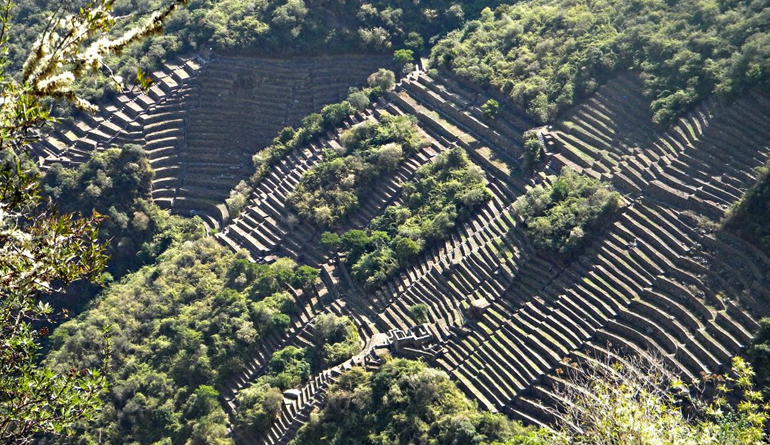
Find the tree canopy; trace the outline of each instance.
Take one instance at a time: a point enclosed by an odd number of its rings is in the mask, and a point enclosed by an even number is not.
[[[536,186],[529,189],[524,197],[515,204],[515,210],[523,219],[528,234],[536,246],[542,249],[568,256],[576,253],[591,237],[592,232],[601,227],[619,208],[622,203],[622,197],[608,185],[594,179],[567,169],[550,184]]]
[[[439,241],[446,239],[457,223],[468,219],[476,209],[491,198],[491,192],[486,188],[484,171],[471,162],[463,149],[456,147],[438,155],[432,162],[421,167],[417,171],[413,182],[403,184],[403,204],[392,204],[380,215],[372,220],[367,230],[351,230],[340,235],[329,232],[325,233],[322,242],[334,250],[338,249],[344,254],[346,263],[351,267],[351,274],[358,282],[369,288],[374,288],[410,265],[422,251]]]
[[[113,371],[114,384],[105,400],[105,406],[94,425],[80,425],[79,443],[93,441],[120,444],[129,442],[152,443],[170,439],[174,445],[217,438],[228,443],[227,419],[216,399],[219,386],[225,379],[242,370],[260,341],[271,333],[285,331],[289,326],[294,309],[294,300],[288,290],[291,283],[297,283],[299,266],[284,258],[269,265],[257,265],[206,238],[174,246],[161,255],[156,264],[144,267],[109,287],[89,311],[59,327],[51,337],[52,349],[45,363],[54,369],[65,369],[75,363],[84,368],[98,364],[101,341],[94,335],[108,322],[113,325],[112,336],[113,350],[110,364]]]
[[[544,123],[594,90],[615,73],[632,68],[641,72],[655,121],[664,124],[710,94],[732,95],[741,93],[755,85],[766,85],[770,77],[770,7],[766,1],[739,0],[726,2],[713,0],[653,1],[628,1],[612,0],[590,1],[537,0],[483,10],[480,19],[471,21],[461,29],[453,31],[433,48],[432,57],[435,62],[477,83],[499,89],[537,121]]]
[[[326,402],[320,411],[312,415],[309,421],[297,433],[291,445],[372,445],[425,443],[446,444],[472,444],[483,445],[513,438],[531,431],[499,414],[478,411],[475,405],[462,394],[443,372],[431,368],[421,362],[399,359],[395,359],[384,364],[380,370],[374,373],[367,372],[360,368],[354,368],[341,375],[337,383],[329,389]]]

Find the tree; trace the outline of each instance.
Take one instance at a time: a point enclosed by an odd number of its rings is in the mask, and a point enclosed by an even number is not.
[[[732,371],[726,375],[704,375],[697,384],[686,384],[659,362],[646,362],[638,358],[628,358],[614,362],[588,362],[567,371],[559,370],[566,378],[566,384],[557,390],[557,395],[564,403],[557,420],[556,435],[547,443],[558,444],[578,443],[588,445],[650,443],[694,445],[720,445],[724,444],[745,445],[764,443],[765,437],[763,427],[768,418],[767,409],[761,402],[761,394],[752,387],[753,370],[741,357],[735,357],[732,362]],[[737,403],[733,409],[726,401],[728,395]],[[704,394],[715,394],[709,398]]]
[[[369,85],[374,88],[378,88],[382,91],[389,91],[393,89],[395,85],[395,75],[392,71],[384,69],[380,69],[376,72],[369,76],[367,80]]]
[[[71,369],[65,374],[57,374],[36,364],[41,339],[47,335],[54,318],[54,308],[40,300],[43,295],[59,290],[61,286],[82,278],[98,280],[105,265],[104,246],[97,242],[98,215],[77,219],[70,215],[59,215],[51,208],[39,210],[37,175],[24,170],[22,163],[3,164],[0,174],[0,283],[0,342],[4,345],[0,350],[0,443],[30,443],[33,436],[40,433],[70,434],[73,422],[91,418],[100,404],[99,398],[106,388],[106,382],[100,370]],[[104,350],[104,357],[108,357],[110,351]]]
[[[49,333],[48,325],[54,322],[54,309],[41,298],[79,279],[99,280],[105,263],[104,246],[97,241],[98,225],[102,218],[97,214],[83,218],[68,214],[58,214],[49,202],[41,202],[39,195],[39,179],[31,164],[25,162],[23,150],[39,128],[51,120],[42,99],[63,99],[85,109],[93,109],[92,105],[76,95],[72,87],[76,80],[102,69],[104,56],[113,53],[159,29],[164,19],[186,0],[175,0],[169,7],[155,12],[145,23],[116,38],[109,38],[106,33],[115,20],[110,13],[114,0],[101,0],[80,9],[75,15],[62,17],[55,15],[33,48],[20,74],[21,83],[12,80],[0,69],[0,147],[5,159],[0,166],[0,328],[0,422],[0,443],[27,444],[41,434],[73,434],[73,423],[92,418],[101,404],[100,397],[105,391],[106,381],[102,371],[70,368],[68,372],[58,373],[39,364],[40,341]],[[9,1],[0,8],[0,51],[6,55],[11,5]],[[110,353],[108,341],[102,353],[106,360]]]
[[[499,111],[499,106],[500,108],[499,102],[494,99],[489,99],[480,107],[485,116],[490,119],[494,119],[497,115]]]
[[[524,145],[523,166],[524,170],[529,170],[541,160],[543,155],[543,146],[535,132],[530,131],[525,133],[524,138]]]
[[[423,323],[428,320],[428,316],[429,310],[427,305],[423,304],[417,304],[409,307],[409,311],[414,320],[419,323]]]
[[[394,61],[399,67],[403,67],[414,62],[414,54],[412,50],[408,49],[399,49],[394,52]]]
[[[370,100],[367,94],[363,91],[355,90],[351,91],[347,99],[348,102],[353,106],[356,111],[363,111],[370,104]]]

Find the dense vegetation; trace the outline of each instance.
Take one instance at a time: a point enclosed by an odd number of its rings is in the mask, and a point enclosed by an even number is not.
[[[459,391],[443,372],[430,368],[421,362],[398,359],[387,362],[377,373],[369,373],[360,368],[355,368],[343,374],[329,391],[325,405],[319,413],[312,415],[310,421],[299,430],[293,445],[332,444],[336,445],[435,444],[474,444],[481,445],[509,439],[521,434],[529,434],[528,430],[500,415],[481,412]]]
[[[745,445],[763,443],[766,438],[762,427],[769,417],[752,385],[752,368],[740,358],[733,359],[733,370],[728,375],[707,375],[695,386],[689,386],[657,364],[650,365],[630,358],[622,362],[609,363],[591,362],[578,366],[566,362],[567,371],[560,369],[567,384],[557,390],[564,403],[552,431],[524,428],[501,415],[478,411],[455,387],[444,373],[427,367],[423,363],[399,359],[386,362],[374,375],[357,367],[345,373],[329,391],[326,403],[298,433],[292,445],[385,445],[422,443],[448,445],[565,445],[569,444],[596,445],[618,444]],[[726,404],[727,396],[739,401],[737,409]],[[685,405],[690,411],[690,417],[683,412]],[[702,397],[707,392],[714,396]]]
[[[747,354],[756,373],[755,380],[757,386],[767,400],[770,395],[770,318],[765,317],[760,320],[760,326],[747,350]]]
[[[58,320],[54,309],[44,298],[81,278],[99,282],[105,265],[104,246],[98,241],[98,226],[102,219],[97,215],[83,217],[57,212],[48,200],[40,200],[40,177],[25,160],[25,145],[37,136],[44,125],[52,120],[42,100],[59,99],[85,107],[89,106],[71,90],[74,83],[98,71],[105,56],[157,30],[164,18],[182,3],[173,1],[155,15],[155,21],[137,26],[113,40],[103,38],[110,26],[121,19],[110,16],[110,2],[89,3],[67,17],[57,16],[39,36],[46,45],[31,52],[16,81],[5,70],[12,2],[1,5],[2,29],[0,35],[0,119],[0,283],[0,440],[4,444],[27,445],[51,433],[70,437],[76,422],[88,423],[100,410],[109,377],[101,374],[110,358],[109,342],[93,356],[91,369],[63,365],[53,369],[40,361],[41,342],[50,332],[49,326]],[[104,340],[103,331],[90,332],[90,341]]]
[[[323,160],[305,173],[297,187],[287,199],[300,216],[318,225],[329,227],[346,216],[359,205],[359,199],[372,189],[375,180],[384,173],[394,171],[405,157],[417,151],[426,143],[418,131],[415,118],[411,116],[385,116],[378,122],[367,122],[357,125],[340,136],[341,150],[326,150],[323,155]]]
[[[284,57],[288,55],[357,52],[391,52],[392,48],[405,47],[420,50],[430,41],[462,24],[467,16],[476,16],[482,7],[500,3],[496,1],[459,0],[449,3],[438,0],[423,0],[416,4],[411,0],[374,0],[364,3],[341,0],[260,0],[249,2],[238,0],[190,0],[187,7],[171,16],[165,23],[166,32],[125,49],[124,54],[107,57],[106,62],[123,81],[130,85],[136,82],[137,67],[150,72],[179,53],[212,49],[218,53],[232,53]],[[26,0],[16,4],[15,19],[17,24],[10,47],[10,59],[15,66],[20,66],[27,54],[27,49],[46,26],[51,12],[61,6],[54,2],[37,2]],[[136,20],[166,3],[160,0],[120,0],[114,2],[114,15]],[[89,98],[100,98],[111,90],[104,74],[87,79],[80,85],[79,92]],[[86,2],[75,2],[70,7],[82,6]],[[119,23],[116,32],[126,29]]]
[[[71,170],[57,163],[51,165],[42,180],[43,195],[51,198],[60,211],[87,215],[96,212],[105,217],[100,225],[99,240],[107,245],[108,260],[104,278],[107,283],[119,279],[127,273],[154,262],[157,256],[172,245],[203,236],[205,228],[199,218],[184,218],[172,215],[151,202],[151,181],[154,174],[143,149],[135,145],[127,145],[120,149],[116,148],[93,152],[89,161]],[[58,307],[64,307],[73,314],[79,312],[102,288],[86,283],[73,284],[65,293],[53,296],[51,302]]]
[[[730,210],[726,216],[723,225],[724,229],[734,232],[753,245],[761,249],[766,255],[770,256],[770,165],[766,165],[759,170],[758,180]]]
[[[112,257],[107,270],[116,279],[144,264],[150,264],[161,253],[173,243],[201,236],[205,230],[198,218],[188,219],[171,215],[151,202],[151,182],[154,175],[144,150],[137,145],[127,145],[120,149],[116,148],[92,152],[90,160],[74,169],[68,169],[57,163],[51,165],[43,180],[43,192],[55,201],[60,211],[88,214],[95,211],[108,217],[100,227],[100,240],[111,240],[107,253]]]
[[[480,18],[451,33],[434,47],[432,57],[437,64],[446,66],[463,77],[501,90],[538,122],[545,122],[595,89],[616,72],[629,69],[640,70],[656,123],[665,123],[709,94],[739,94],[755,84],[767,85],[770,75],[770,4],[763,0],[735,0],[631,1],[611,0],[589,1],[540,0],[484,10]]]
[[[416,173],[414,182],[404,184],[402,193],[403,203],[390,206],[370,223],[368,230],[350,230],[341,235],[329,232],[324,234],[322,241],[328,248],[341,250],[354,278],[368,288],[374,288],[406,267],[425,249],[437,241],[445,240],[458,222],[468,219],[476,208],[491,198],[491,192],[486,188],[483,170],[471,162],[463,149],[457,147],[440,154],[434,161],[419,168]]]
[[[50,333],[50,327],[63,315],[43,297],[75,281],[83,279],[99,283],[105,262],[104,247],[97,239],[100,219],[97,215],[76,218],[68,214],[58,214],[39,194],[40,184],[34,165],[6,149],[0,148],[0,284],[0,391],[0,443],[27,445],[36,436],[46,433],[71,434],[73,422],[91,419],[101,405],[101,398],[107,387],[107,378],[102,372],[104,363],[98,362],[94,368],[57,373],[39,364],[42,340]],[[6,143],[17,142],[26,136],[13,134],[20,131],[8,118],[13,105],[9,101],[0,103],[0,121],[3,125]],[[101,358],[105,358],[109,351],[102,351]]]
[[[114,382],[97,423],[81,430],[80,443],[156,443],[164,440],[174,444],[201,443],[227,437],[226,418],[217,400],[216,387],[226,378],[242,369],[251,352],[265,335],[288,329],[295,302],[286,290],[288,285],[303,287],[314,281],[316,273],[283,258],[270,265],[255,265],[207,238],[173,247],[160,256],[156,265],[146,266],[110,287],[88,312],[60,327],[52,336],[53,350],[46,361],[53,367],[92,366],[99,364],[100,351],[104,346],[100,333],[105,326],[112,326],[112,353],[111,366]]]
[[[237,397],[238,408],[235,425],[247,434],[258,435],[267,430],[280,411],[280,405],[283,401],[282,391],[295,388],[307,382],[311,374],[317,374],[323,370],[341,363],[355,355],[361,347],[358,333],[352,321],[346,317],[340,317],[330,314],[322,314],[314,323],[314,350],[290,346],[276,352],[271,358],[267,366],[267,372],[248,387],[239,393]]]
[[[529,189],[524,198],[518,201],[515,206],[516,211],[523,219],[526,226],[527,233],[538,248],[568,256],[578,251],[590,237],[591,232],[602,226],[612,214],[617,211],[622,202],[620,194],[611,190],[610,186],[599,181],[567,169],[551,184],[545,186],[539,185]]]

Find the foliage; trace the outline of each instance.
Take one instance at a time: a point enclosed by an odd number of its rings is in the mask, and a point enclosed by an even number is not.
[[[500,108],[499,102],[494,99],[489,99],[480,107],[485,116],[490,119],[494,119],[497,115],[499,111],[499,106]]]
[[[286,329],[294,308],[293,298],[286,291],[288,284],[296,280],[297,265],[284,258],[270,265],[250,263],[243,255],[235,255],[209,238],[183,243],[169,249],[159,257],[157,264],[145,267],[109,287],[89,311],[59,327],[51,337],[52,346],[46,364],[55,369],[68,369],[68,363],[76,363],[80,366],[93,366],[99,362],[97,351],[103,346],[96,333],[107,320],[114,325],[111,367],[114,371],[114,386],[105,401],[105,407],[93,427],[84,427],[79,433],[79,443],[153,443],[170,438],[172,444],[201,443],[207,437],[228,443],[225,414],[216,400],[216,389],[228,377],[243,370],[253,350],[266,335]],[[195,394],[212,400],[202,404],[193,402]]]
[[[266,373],[259,378],[237,396],[236,426],[244,433],[258,435],[269,429],[279,414],[283,398],[282,392],[288,389],[297,388],[307,382],[311,373],[317,373],[327,368],[341,363],[356,354],[360,350],[359,336],[355,326],[348,317],[338,317],[332,314],[322,314],[317,318],[313,337],[315,349],[311,351],[307,349],[290,346],[274,353],[268,364]]]
[[[268,375],[271,385],[283,390],[294,388],[307,381],[311,372],[311,364],[309,358],[310,353],[307,349],[290,346],[276,352],[268,363]]]
[[[529,131],[524,134],[524,141],[523,148],[524,150],[522,168],[525,170],[532,170],[532,168],[542,160],[544,148],[543,145],[539,139],[536,132],[532,131]]]
[[[112,206],[127,208],[138,198],[147,198],[150,192],[154,173],[143,149],[137,145],[129,144],[120,149],[114,148],[103,151],[94,151],[87,162],[78,166],[78,170],[66,170],[62,165],[57,163],[52,165],[46,175],[45,190],[51,196],[61,201],[60,208],[67,210],[78,210],[85,202],[97,209],[106,209]]]
[[[97,229],[101,218],[96,215],[81,219],[69,214],[61,214],[41,203],[37,175],[27,170],[28,166],[14,156],[7,156],[0,166],[0,309],[0,394],[0,440],[4,443],[25,444],[41,433],[71,435],[73,422],[91,419],[101,404],[100,397],[106,388],[106,379],[99,369],[104,367],[102,360],[109,356],[109,344],[105,343],[91,369],[69,367],[58,372],[39,364],[40,341],[48,334],[50,325],[55,319],[54,308],[40,298],[76,280],[83,279],[98,280],[105,263],[104,248],[97,240]],[[104,338],[103,325],[91,334],[98,338]]]
[[[427,315],[429,310],[427,305],[423,304],[417,304],[409,307],[409,311],[411,316],[416,322],[421,323],[426,322],[428,318]]]
[[[121,149],[113,148],[102,151],[93,151],[89,160],[75,169],[68,169],[57,163],[50,166],[42,182],[44,194],[58,204],[59,209],[69,212],[88,213],[94,211],[106,216],[100,227],[99,240],[104,242],[111,240],[106,251],[109,256],[105,276],[106,281],[118,280],[128,272],[155,261],[156,257],[171,245],[202,236],[206,229],[198,218],[189,219],[171,215],[151,202],[151,181],[154,174],[144,151],[136,145],[127,145]],[[79,283],[68,288],[66,292],[53,295],[50,300],[54,304],[65,308],[75,315],[101,290],[98,286]]]
[[[433,48],[432,57],[435,63],[447,66],[459,75],[478,83],[499,89],[537,121],[545,123],[595,89],[614,73],[629,69],[641,70],[647,96],[652,100],[651,108],[656,122],[665,123],[711,93],[737,94],[754,85],[766,85],[770,75],[770,54],[767,50],[770,37],[767,2],[743,0],[725,2],[713,0],[645,1],[602,0],[598,1],[537,0],[484,10],[479,20],[468,22],[463,29],[453,31]]]
[[[251,189],[245,181],[240,181],[235,188],[230,191],[230,196],[225,201],[228,211],[229,217],[233,219],[238,217],[247,204],[249,195],[251,191]]]
[[[753,367],[756,371],[755,382],[759,389],[765,396],[770,395],[770,318],[761,318],[759,322],[760,327],[754,336],[747,350],[747,355],[750,360]]]
[[[323,314],[318,317],[315,323],[314,341],[316,345],[316,360],[318,369],[322,369],[334,366],[341,363],[357,354],[361,347],[359,334],[353,321],[346,317],[339,317],[332,314]]]
[[[565,402],[556,426],[557,432],[548,442],[555,445],[566,444],[602,445],[606,444],[655,443],[693,445],[748,445],[766,442],[763,427],[768,418],[767,409],[761,402],[761,394],[752,388],[753,369],[742,359],[736,356],[732,363],[732,372],[726,375],[704,375],[701,381],[688,385],[657,364],[646,365],[634,359],[613,363],[587,363],[578,369],[572,369],[566,373],[568,383],[559,390],[559,397]],[[727,403],[728,394],[735,402],[735,409]],[[715,394],[709,398],[704,397],[707,392]]]
[[[90,369],[64,365],[55,370],[39,362],[40,343],[54,321],[54,309],[43,297],[79,279],[99,281],[105,264],[104,247],[98,240],[99,215],[81,218],[71,214],[60,214],[47,202],[42,202],[39,193],[39,178],[25,158],[24,147],[51,118],[42,100],[63,99],[83,108],[89,108],[90,104],[74,93],[73,85],[77,80],[99,71],[104,57],[121,50],[125,45],[143,38],[158,29],[167,15],[184,1],[177,1],[155,12],[152,21],[133,27],[126,33],[113,39],[104,36],[115,20],[110,14],[112,0],[89,3],[73,14],[55,13],[35,43],[16,80],[9,78],[6,72],[12,2],[6,2],[0,9],[0,195],[0,343],[0,438],[3,443],[26,444],[49,434],[72,436],[74,422],[90,422],[101,406],[100,398],[107,386],[106,378],[101,372],[110,356],[110,343],[104,336],[105,319],[91,336],[94,341],[102,340],[102,348],[96,352]]]
[[[188,0],[175,0],[166,6],[156,5],[150,11],[142,24],[126,20],[126,15],[117,20],[111,13],[116,0],[101,0],[89,4],[77,14],[63,14],[58,10],[45,14],[43,21],[46,26],[39,30],[29,52],[23,51],[26,56],[20,75],[21,81],[30,88],[27,92],[30,97],[63,99],[82,109],[95,110],[94,106],[75,91],[76,80],[96,74],[101,74],[107,58],[118,54],[129,46],[140,42],[161,30],[164,22],[177,8],[187,3]],[[111,70],[106,70],[108,79],[119,89],[122,82],[121,78],[112,74]],[[115,26],[116,22],[121,22],[121,29],[109,35],[110,28]],[[5,8],[11,8],[9,2]]]
[[[249,182],[253,185],[259,182],[274,164],[282,159],[288,154],[314,139],[320,136],[338,124],[346,117],[364,109],[368,106],[371,100],[378,98],[381,94],[380,90],[368,88],[363,90],[352,89],[346,101],[340,104],[329,105],[324,108],[328,117],[325,119],[323,115],[312,114],[303,119],[302,124],[299,128],[286,127],[280,132],[271,145],[261,150],[251,158],[256,170]],[[245,205],[249,191],[239,185],[231,194],[231,198],[234,208],[241,204]],[[340,109],[348,111],[348,115],[343,116],[338,112]]]
[[[112,241],[108,249],[111,260],[108,264],[108,270],[114,279],[119,279],[127,272],[154,261],[157,255],[174,243],[201,236],[206,231],[199,219],[187,219],[171,215],[151,202],[151,182],[154,175],[144,150],[137,145],[127,145],[120,149],[116,148],[92,152],[90,160],[74,169],[67,169],[55,162],[47,171],[43,181],[43,191],[56,202],[62,211],[85,213],[95,211],[108,217],[101,225],[99,239]]]
[[[367,80],[369,85],[371,87],[380,91],[389,91],[393,89],[395,85],[395,75],[391,70],[381,69],[369,76]]]
[[[374,181],[384,173],[395,170],[404,157],[420,149],[425,142],[417,130],[415,117],[409,116],[384,116],[379,123],[362,123],[343,133],[340,138],[342,148],[340,152],[329,150],[325,151],[323,160],[304,173],[300,182],[293,192],[289,195],[288,200],[300,216],[307,219],[315,224],[328,227],[347,215],[358,206],[359,197],[369,191]]]
[[[760,248],[766,255],[770,256],[770,164],[758,169],[758,178],[756,183],[746,191],[743,197],[730,208],[722,224],[723,228],[736,234],[751,244]]]
[[[418,6],[410,0],[374,0],[362,3],[343,0],[256,0],[248,2],[241,0],[190,0],[188,7],[169,16],[165,22],[166,33],[123,48],[122,56],[105,56],[107,64],[114,67],[114,80],[140,86],[144,71],[152,72],[176,54],[210,50],[219,53],[281,57],[304,54],[309,55],[360,52],[389,52],[388,48],[399,48],[406,45],[418,49],[422,41],[431,40],[462,24],[465,16],[474,17],[482,7],[501,3],[497,1],[458,0],[449,4],[440,0],[421,0]],[[14,66],[21,66],[30,46],[47,27],[51,14],[41,8],[54,6],[30,0],[19,0],[17,8],[18,31],[14,33],[11,52]],[[163,0],[114,0],[114,16],[132,20],[117,20],[114,27],[114,35],[129,28],[125,23],[162,8]],[[112,93],[105,85],[111,76],[107,71],[78,83],[75,88],[81,97],[97,99]]]
[[[414,63],[414,52],[409,49],[399,49],[394,52],[394,61],[399,67],[403,67],[408,64]]]
[[[237,408],[235,419],[235,426],[244,433],[256,436],[269,429],[273,421],[277,418],[281,411],[281,407],[283,403],[283,395],[280,389],[270,385],[269,380],[260,378],[256,382],[239,392],[236,398]]]
[[[394,54],[394,61],[396,65],[400,67],[403,74],[407,74],[414,70],[414,54],[413,50],[409,49],[397,49]]]
[[[310,421],[299,430],[296,437],[291,443],[295,445],[326,444],[355,445],[433,443],[438,444],[490,444],[494,441],[511,439],[518,434],[529,434],[528,430],[498,414],[482,413],[458,390],[445,373],[428,367],[421,362],[398,359],[385,363],[375,375],[360,368],[354,368],[341,375],[337,383],[329,389],[326,401],[320,412],[311,415]]]
[[[601,227],[620,207],[622,199],[619,193],[612,191],[610,186],[591,178],[567,169],[551,184],[544,186],[538,185],[528,190],[526,195],[515,204],[515,210],[523,219],[529,236],[538,248],[565,255],[575,254],[590,238],[591,232]]]
[[[415,182],[403,184],[403,204],[392,205],[371,222],[368,231],[352,230],[341,235],[323,234],[322,243],[331,249],[341,249],[355,279],[369,288],[376,287],[409,265],[422,251],[433,243],[447,238],[451,229],[460,221],[469,218],[473,210],[491,198],[491,192],[486,188],[483,171],[469,160],[465,151],[458,147],[440,154],[434,161],[419,168],[415,175]]]

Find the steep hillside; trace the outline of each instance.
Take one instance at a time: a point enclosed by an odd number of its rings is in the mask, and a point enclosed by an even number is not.
[[[105,149],[114,144],[131,143],[140,145],[146,150],[155,173],[152,196],[156,203],[184,216],[201,215],[211,227],[217,227],[228,217],[224,202],[233,186],[251,175],[251,156],[270,142],[282,128],[296,125],[307,115],[346,97],[349,88],[364,84],[366,77],[378,68],[391,64],[389,57],[352,55],[323,58],[261,59],[220,57],[209,60],[197,57],[174,64],[166,64],[162,70],[153,73],[154,84],[147,93],[121,95],[115,104],[103,106],[104,115],[86,115],[69,125],[59,126],[56,132],[32,147],[32,153],[43,163],[62,162],[66,165],[76,165],[87,160],[89,151]]]
[[[378,350],[423,359],[445,371],[480,407],[538,425],[547,425],[558,399],[551,388],[562,383],[560,371],[566,361],[578,362],[609,355],[638,354],[659,357],[687,377],[723,371],[730,358],[748,343],[760,317],[768,314],[763,302],[770,292],[768,257],[731,234],[710,229],[704,218],[720,219],[754,181],[770,154],[770,136],[763,123],[770,114],[770,98],[758,90],[732,104],[710,99],[663,131],[654,125],[636,73],[621,74],[547,128],[538,128],[504,99],[494,118],[483,112],[490,94],[446,72],[413,73],[377,102],[344,121],[341,129],[290,153],[258,179],[241,215],[223,227],[215,237],[233,250],[244,248],[254,261],[271,263],[283,255],[322,270],[314,291],[295,295],[296,314],[285,332],[269,334],[244,360],[243,370],[221,380],[220,391],[226,413],[239,416],[239,394],[268,373],[271,356],[289,346],[313,348],[314,326],[323,313],[349,317],[357,327],[364,345],[359,354],[341,364],[315,372],[283,406],[269,430],[258,436],[234,431],[239,443],[286,443],[325,397],[325,389],[352,365],[378,366]],[[413,115],[422,139],[427,141],[384,176],[332,230],[339,234],[366,227],[390,206],[402,203],[404,184],[414,180],[417,170],[451,148],[462,148],[482,171],[491,199],[426,248],[399,273],[371,291],[365,291],[351,276],[342,259],[322,244],[325,228],[296,215],[288,198],[306,174],[344,144],[346,129],[400,115]],[[574,258],[560,258],[538,249],[527,235],[515,205],[534,184],[552,184],[553,175],[567,168],[612,184],[625,195],[625,206],[582,252]],[[215,130],[246,108],[234,108],[207,127],[200,111],[176,114],[173,101],[203,87],[204,71],[194,69],[195,81],[177,82],[173,75],[149,93],[157,100],[144,115],[151,119],[141,134],[158,134],[151,155],[157,168],[162,152],[182,167],[157,175],[157,185],[187,169],[186,182],[196,167],[242,166],[226,177],[200,174],[201,180],[226,180],[230,184],[247,176],[246,159],[189,161],[199,154],[208,157],[203,141],[197,151],[194,145],[210,134],[213,148],[218,141]],[[217,86],[230,74],[229,87],[196,96],[214,107],[222,94],[239,95],[245,107],[255,103],[239,92],[250,85],[257,68],[250,64],[242,70],[216,71]],[[523,134],[530,128],[545,145],[541,160],[526,174],[521,166],[525,151]],[[233,127],[228,143],[268,136],[261,126]],[[163,148],[165,131],[177,138],[183,128],[187,151]],[[191,188],[178,187],[200,201],[214,203],[214,193]],[[276,128],[299,116],[288,106]],[[114,133],[122,138],[131,134],[120,129]],[[225,153],[239,152],[230,144]]]
[[[513,204],[528,185],[517,166],[522,131],[532,125],[507,108],[495,120],[484,119],[480,107],[488,98],[477,90],[445,75],[433,78],[420,74],[411,76],[360,120],[375,119],[384,113],[415,115],[433,153],[459,144],[485,171],[493,199],[467,222],[452,230],[450,239],[429,249],[416,263],[372,293],[363,294],[342,265],[318,248],[321,230],[305,222],[287,221],[286,196],[324,148],[337,145],[334,139],[319,143],[268,174],[257,187],[251,206],[218,236],[229,245],[246,247],[255,259],[267,259],[276,252],[323,266],[339,298],[364,329],[367,339],[415,327],[412,307],[424,304],[430,342],[405,354],[417,354],[446,370],[483,407],[542,425],[550,421],[546,409],[554,405],[550,385],[559,383],[558,370],[564,361],[590,360],[593,355],[637,353],[663,357],[670,366],[693,378],[704,372],[719,372],[750,339],[759,317],[768,314],[763,301],[770,288],[767,272],[770,261],[751,246],[729,234],[697,227],[698,214],[718,220],[756,178],[755,168],[763,165],[770,154],[770,139],[762,123],[770,113],[768,97],[759,92],[729,105],[710,100],[662,132],[653,125],[636,74],[623,74],[540,134],[546,144],[544,172],[556,172],[566,167],[613,183],[629,200],[615,220],[578,258],[564,262],[537,250],[525,235]],[[346,221],[345,227],[361,227],[395,198],[409,171],[431,156],[414,156]],[[313,387],[307,387],[308,397],[299,401],[301,414],[314,404]],[[285,425],[296,425],[295,414],[287,411]],[[539,173],[533,179],[547,182],[551,179]],[[283,438],[279,430],[266,444]]]
[[[770,37],[770,5],[765,1],[745,1],[720,2],[704,0],[629,2],[612,0],[565,2],[558,0],[539,0],[483,10],[480,18],[453,32],[434,46],[431,57],[437,64],[448,67],[467,79],[500,90],[535,119],[543,123],[554,119],[558,114],[586,97],[619,71],[633,69],[640,71],[645,87],[645,95],[650,98],[654,121],[666,125],[682,113],[712,94],[735,98],[757,85],[767,87],[770,74],[770,58],[765,48]]]
[[[354,389],[380,385],[375,372],[395,372],[391,356],[419,359],[443,372],[426,371],[445,386],[445,375],[483,410],[547,428],[564,402],[560,390],[571,385],[563,373],[570,364],[597,365],[628,356],[660,361],[686,381],[728,371],[732,358],[742,353],[765,316],[770,316],[770,258],[751,242],[765,236],[760,227],[751,234],[721,223],[728,212],[761,227],[763,219],[746,216],[763,207],[770,153],[770,95],[767,89],[766,54],[758,49],[767,32],[767,9],[761,1],[712,5],[700,2],[625,4],[609,0],[594,5],[545,1],[483,10],[482,17],[441,41],[431,54],[435,66],[411,70],[396,84],[368,89],[360,107],[342,103],[334,119],[311,113],[348,97],[348,86],[363,85],[367,75],[392,62],[389,57],[356,55],[278,59],[198,56],[166,65],[147,94],[123,95],[99,117],[84,117],[32,147],[40,163],[83,163],[88,152],[126,141],[144,145],[155,173],[152,200],[181,215],[202,215],[216,234],[196,245],[216,253],[211,283],[193,278],[183,295],[203,319],[208,298],[224,313],[232,305],[230,332],[220,332],[201,320],[199,333],[142,319],[142,329],[178,335],[188,347],[193,339],[219,364],[208,392],[219,438],[228,435],[240,445],[303,443],[346,429],[319,425],[320,415],[333,419]],[[175,422],[158,421],[184,444],[193,425],[180,426],[193,385],[180,384],[173,406]],[[174,267],[162,261],[114,288],[100,304],[116,310],[117,292],[132,282],[150,287],[160,272],[173,276]],[[115,431],[133,427],[132,406],[115,394],[114,408],[102,420]],[[82,342],[72,322],[57,339],[59,349],[50,356],[71,358]],[[245,206],[230,216],[224,201],[242,179]],[[172,252],[180,268],[198,264],[188,242]],[[550,247],[534,237],[555,232],[575,244]],[[329,323],[345,333],[329,342]],[[375,399],[368,393],[357,398],[372,409]],[[595,191],[576,197],[572,184]],[[186,363],[175,355],[175,379]],[[313,131],[281,129],[301,123]],[[260,290],[266,280],[275,284],[264,296]],[[687,6],[703,18],[687,19]],[[546,228],[533,230],[535,214]],[[157,414],[167,408],[154,405],[146,409]],[[159,339],[152,347],[173,349]],[[270,326],[252,335],[256,323]],[[101,321],[84,315],[77,323]]]

